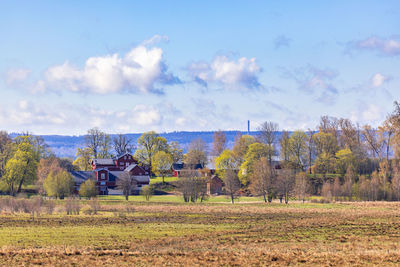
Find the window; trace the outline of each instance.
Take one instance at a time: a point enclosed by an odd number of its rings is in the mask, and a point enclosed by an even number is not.
[[[120,162],[120,165],[123,166],[124,164],[124,162]]]
[[[126,162],[126,167],[130,166],[129,165],[129,162]]]
[[[105,178],[105,173],[101,173],[101,179],[104,180]]]
[[[126,156],[124,156],[124,160],[126,160]]]
[[[100,185],[106,185],[106,182],[100,182]]]

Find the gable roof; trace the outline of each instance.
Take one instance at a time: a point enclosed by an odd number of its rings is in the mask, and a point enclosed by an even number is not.
[[[95,164],[96,165],[115,165],[114,160],[112,159],[101,159],[95,158],[94,160],[93,158],[91,162]]]
[[[139,165],[136,164],[130,164],[129,166],[124,169],[124,171],[129,172],[135,168],[135,167]]]
[[[93,177],[94,172],[92,171],[71,171],[70,174],[71,174],[73,178],[76,183],[82,183],[89,179]]]

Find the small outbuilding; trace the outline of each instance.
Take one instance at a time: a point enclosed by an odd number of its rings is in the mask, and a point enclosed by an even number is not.
[[[223,182],[217,175],[213,175],[207,182],[207,194],[210,195],[217,194],[221,194],[222,192]]]

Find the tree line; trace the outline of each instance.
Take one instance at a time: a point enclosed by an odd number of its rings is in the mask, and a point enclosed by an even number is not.
[[[290,131],[280,130],[277,123],[267,121],[261,125],[257,136],[237,134],[232,149],[227,149],[225,132],[221,131],[215,132],[211,149],[202,139],[192,140],[185,155],[178,142],[169,142],[154,131],[146,132],[134,142],[125,135],[119,134],[113,137],[97,128],[90,129],[85,136],[85,146],[77,149],[76,159],[57,158],[50,150],[41,137],[26,133],[11,139],[5,131],[0,132],[0,180],[3,190],[12,195],[19,194],[24,186],[32,186],[38,193],[61,198],[73,193],[73,180],[69,172],[74,170],[91,171],[90,158],[109,158],[126,153],[132,153],[137,160],[151,170],[153,174],[163,177],[170,175],[173,163],[183,162],[187,170],[183,170],[179,188],[187,201],[205,200],[206,177],[210,177],[210,171],[206,167],[210,157],[218,175],[224,182],[224,191],[233,200],[239,194],[262,196],[265,202],[269,202],[276,198],[287,203],[292,196],[302,199],[309,195],[321,195],[328,199],[367,200],[400,200],[400,105],[395,101],[394,109],[380,126],[375,129],[369,125],[356,125],[348,119],[323,116],[315,129]],[[93,180],[82,186],[82,196],[94,195]],[[200,166],[200,170],[192,171]]]

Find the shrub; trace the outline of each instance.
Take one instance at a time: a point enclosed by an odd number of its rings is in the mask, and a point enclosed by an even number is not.
[[[46,204],[44,205],[46,209],[47,214],[51,215],[51,213],[52,215],[55,209],[55,205],[56,206],[54,201],[52,200],[48,200],[44,203]]]
[[[82,183],[79,191],[79,195],[82,197],[92,198],[97,196],[97,192],[96,183],[93,179],[90,179]]]
[[[67,215],[79,215],[80,209],[80,204],[78,200],[74,198],[68,198],[66,201],[65,210],[66,208]]]
[[[89,202],[90,207],[92,210],[93,214],[97,214],[97,213],[100,209],[100,205],[97,198],[92,198]]]

